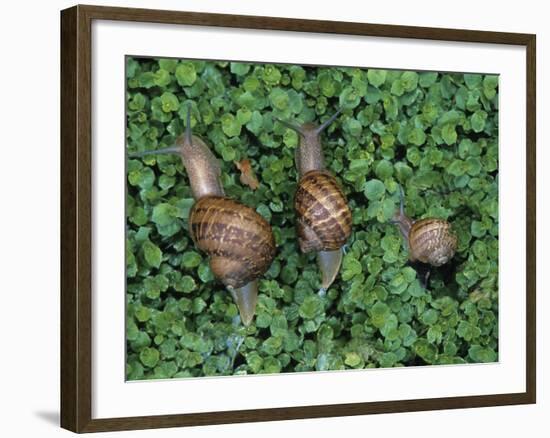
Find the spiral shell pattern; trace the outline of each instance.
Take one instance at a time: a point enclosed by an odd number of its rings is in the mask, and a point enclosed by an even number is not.
[[[192,207],[189,218],[190,229],[191,235],[197,247],[210,256],[210,265],[214,275],[230,288],[239,288],[262,275],[269,267],[275,255],[275,243],[271,228],[267,221],[253,209],[229,198],[216,196],[208,196],[199,199]]]
[[[457,246],[457,237],[452,231],[451,226],[447,221],[440,219],[424,219],[414,222],[409,233],[409,241],[410,259],[413,261],[417,260],[437,267],[446,263],[454,256]]]
[[[347,204],[347,200],[338,183],[332,174],[326,171],[313,170],[308,172],[300,179],[296,193],[294,203],[297,219],[297,232],[301,251],[305,253],[312,251],[327,251],[336,250],[344,246],[351,233],[352,219],[351,212]]]

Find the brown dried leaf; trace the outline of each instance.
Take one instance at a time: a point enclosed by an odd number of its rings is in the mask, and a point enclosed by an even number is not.
[[[249,160],[244,158],[243,160],[234,162],[236,166],[241,173],[240,178],[241,183],[248,186],[253,190],[255,190],[259,187],[259,183],[256,177]]]

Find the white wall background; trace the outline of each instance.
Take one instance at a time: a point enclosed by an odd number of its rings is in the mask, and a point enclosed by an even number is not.
[[[59,10],[74,5],[71,1],[58,0],[45,2],[27,1],[3,3],[0,25],[2,55],[0,67],[0,146],[2,161],[0,176],[0,274],[0,410],[0,431],[3,436],[15,437],[24,436],[57,437],[71,434],[58,428],[59,380],[59,111]],[[549,278],[543,275],[545,261],[542,249],[550,243],[549,232],[542,225],[550,219],[544,200],[548,198],[548,174],[543,173],[550,154],[542,148],[548,137],[548,104],[550,93],[545,81],[550,75],[547,57],[550,36],[544,2],[531,0],[516,2],[465,0],[447,5],[440,1],[406,1],[360,2],[356,0],[339,0],[335,2],[260,1],[187,0],[177,1],[111,0],[107,2],[89,1],[94,4],[321,19],[537,33],[538,118],[538,278],[538,405],[507,407],[264,423],[104,434],[108,436],[176,437],[185,434],[188,438],[260,434],[265,438],[288,435],[409,437],[522,436],[543,437],[548,433],[548,413],[550,409],[550,383],[544,376],[550,362],[549,349],[542,349],[550,329],[544,317],[550,309],[544,295],[549,286]]]

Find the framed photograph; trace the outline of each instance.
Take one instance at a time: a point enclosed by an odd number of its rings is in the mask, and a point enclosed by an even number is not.
[[[535,83],[535,35],[511,33],[88,6],[76,6],[61,12],[61,426],[76,433],[535,403]]]

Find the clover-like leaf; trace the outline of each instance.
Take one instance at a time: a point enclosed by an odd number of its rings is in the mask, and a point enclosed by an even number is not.
[[[365,196],[370,200],[377,200],[382,198],[386,190],[383,182],[376,179],[372,179],[365,184],[364,191]]]
[[[197,74],[193,63],[189,62],[184,62],[177,65],[175,72],[175,76],[179,85],[184,86],[190,86],[194,84],[197,79]]]
[[[142,350],[141,351],[139,356],[142,363],[144,365],[147,367],[151,368],[155,367],[159,360],[160,355],[158,350],[154,348],[147,347]]]
[[[385,70],[369,69],[367,73],[367,76],[369,83],[376,87],[380,87],[385,81],[387,72]]]
[[[150,240],[146,240],[142,245],[143,254],[146,261],[150,266],[157,268],[160,266],[162,259],[162,252],[160,248],[152,242]]]

